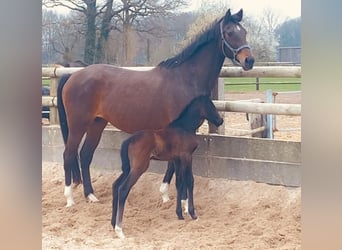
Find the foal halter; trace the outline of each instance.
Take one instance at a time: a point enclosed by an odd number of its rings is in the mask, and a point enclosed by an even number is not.
[[[237,59],[236,61],[236,56],[242,49],[246,48],[251,49],[249,45],[247,44],[241,46],[236,49],[232,48],[232,47],[225,39],[223,33],[223,19],[220,23],[220,30],[222,43],[222,51],[224,56],[230,59],[231,59],[232,63],[237,66],[242,66],[240,62]],[[224,48],[224,46],[227,46],[230,51],[232,52],[233,56],[233,58],[229,58],[226,54]]]

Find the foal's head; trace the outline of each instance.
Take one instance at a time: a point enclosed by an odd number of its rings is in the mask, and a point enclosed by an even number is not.
[[[207,94],[206,96],[201,96],[195,99],[194,104],[195,102],[194,108],[198,109],[198,114],[201,120],[207,119],[210,122],[214,124],[215,126],[219,126],[223,123],[223,119],[222,118],[219,114],[214,104]],[[197,108],[196,106],[197,104]]]

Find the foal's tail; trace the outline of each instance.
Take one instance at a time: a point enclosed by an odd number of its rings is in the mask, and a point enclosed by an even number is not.
[[[122,143],[121,148],[120,154],[122,163],[122,171],[124,175],[128,175],[128,172],[129,174],[131,168],[130,163],[130,161],[128,155],[129,146],[132,140],[132,136],[131,136]]]
[[[71,74],[66,74],[61,76],[57,89],[57,101],[60,126],[64,142],[64,144],[66,144],[68,136],[68,125],[67,123],[65,110],[62,98],[62,91],[65,84],[69,78],[70,78]]]

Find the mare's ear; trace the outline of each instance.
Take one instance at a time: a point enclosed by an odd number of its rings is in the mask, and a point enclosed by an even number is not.
[[[231,18],[231,12],[229,8],[225,15],[224,20],[225,23],[228,23]]]
[[[239,22],[242,20],[243,16],[243,9],[241,8],[239,12],[233,15],[236,17],[236,21]]]

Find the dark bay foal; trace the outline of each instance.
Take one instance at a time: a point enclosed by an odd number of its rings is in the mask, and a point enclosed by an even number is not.
[[[193,194],[194,180],[192,170],[192,155],[198,146],[198,142],[196,137],[195,132],[206,119],[217,126],[221,125],[223,121],[210,98],[206,95],[197,97],[190,102],[181,113],[177,119],[172,122],[165,128],[156,130],[143,130],[135,133],[123,142],[121,148],[122,173],[114,183],[112,187],[113,191],[112,216],[111,223],[117,235],[121,238],[125,237],[122,230],[122,223],[125,201],[132,187],[143,173],[147,170],[151,159],[176,162],[175,166],[177,195],[176,213],[179,219],[184,219],[182,214],[181,203],[181,193],[186,192],[188,199],[189,206],[188,211],[193,220],[197,218],[194,207],[193,198]]]

